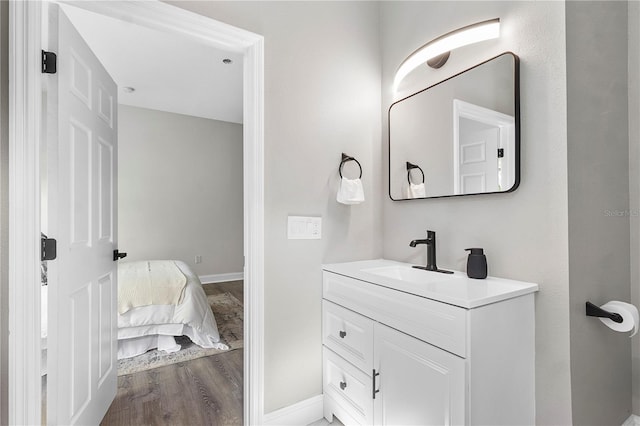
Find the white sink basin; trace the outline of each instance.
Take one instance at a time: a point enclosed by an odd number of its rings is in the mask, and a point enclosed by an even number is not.
[[[362,269],[363,272],[415,284],[426,284],[454,280],[458,280],[459,278],[452,274],[448,274],[418,269],[409,266],[397,265],[388,266]]]
[[[370,260],[322,265],[325,271],[352,278],[373,285],[378,285],[468,309],[473,308],[535,292],[539,289],[536,284],[492,277],[484,279],[472,279],[467,277],[466,273],[458,271],[448,274],[412,268],[411,264],[382,259]],[[331,280],[325,282],[325,286],[331,287]]]

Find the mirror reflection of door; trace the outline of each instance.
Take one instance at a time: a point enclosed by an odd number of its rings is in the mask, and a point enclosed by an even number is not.
[[[499,144],[499,128],[461,117],[459,124],[460,136],[459,142],[460,162],[457,179],[460,185],[456,189],[456,194],[467,194],[487,192],[494,192],[499,190],[497,152]]]
[[[484,193],[507,192],[515,190],[519,184],[519,136],[517,130],[519,126],[519,62],[517,56],[507,52],[488,60],[393,103],[389,109],[389,195],[392,200],[403,200]],[[419,165],[425,173],[424,195],[418,196],[408,190],[406,162]],[[459,140],[454,141],[454,136],[460,134],[460,117],[468,120],[463,135],[462,148]],[[498,130],[497,143],[495,132],[480,133],[491,128]],[[502,150],[502,157],[498,158],[498,148]],[[472,130],[470,120],[476,123]]]
[[[453,104],[454,163],[453,167],[454,190],[455,194],[470,194],[502,191],[510,187],[514,180],[513,161],[509,161],[515,148],[513,141],[513,135],[515,131],[515,117],[506,114],[456,99]]]

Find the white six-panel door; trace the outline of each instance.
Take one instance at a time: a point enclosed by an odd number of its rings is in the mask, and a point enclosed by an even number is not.
[[[498,149],[500,145],[500,130],[497,126],[493,127],[464,118],[460,118],[459,163],[459,177],[460,187],[457,194],[469,194],[489,192],[495,192],[499,190],[498,173]],[[463,123],[469,123],[469,129],[465,130]]]
[[[49,9],[49,45],[56,47],[58,58],[57,74],[51,76],[48,85],[48,136],[58,139],[49,143],[57,144],[57,157],[50,155],[49,161],[56,165],[48,170],[58,170],[49,183],[55,217],[49,217],[55,224],[55,237],[58,241],[58,258],[52,263],[56,278],[51,282],[49,316],[49,364],[47,418],[48,424],[99,424],[115,395],[117,378],[116,264],[113,260],[113,251],[117,246],[117,219],[116,215],[117,187],[117,86],[60,8],[53,4]]]

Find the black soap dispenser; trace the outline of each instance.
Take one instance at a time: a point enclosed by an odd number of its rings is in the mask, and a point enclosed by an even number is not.
[[[469,278],[480,279],[485,279],[487,276],[487,260],[482,248],[467,248],[466,251],[470,251],[467,262],[467,274]]]

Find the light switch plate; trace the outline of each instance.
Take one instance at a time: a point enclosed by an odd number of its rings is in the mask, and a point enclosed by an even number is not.
[[[321,239],[322,217],[288,216],[288,225],[287,229],[288,233],[288,239]]]

